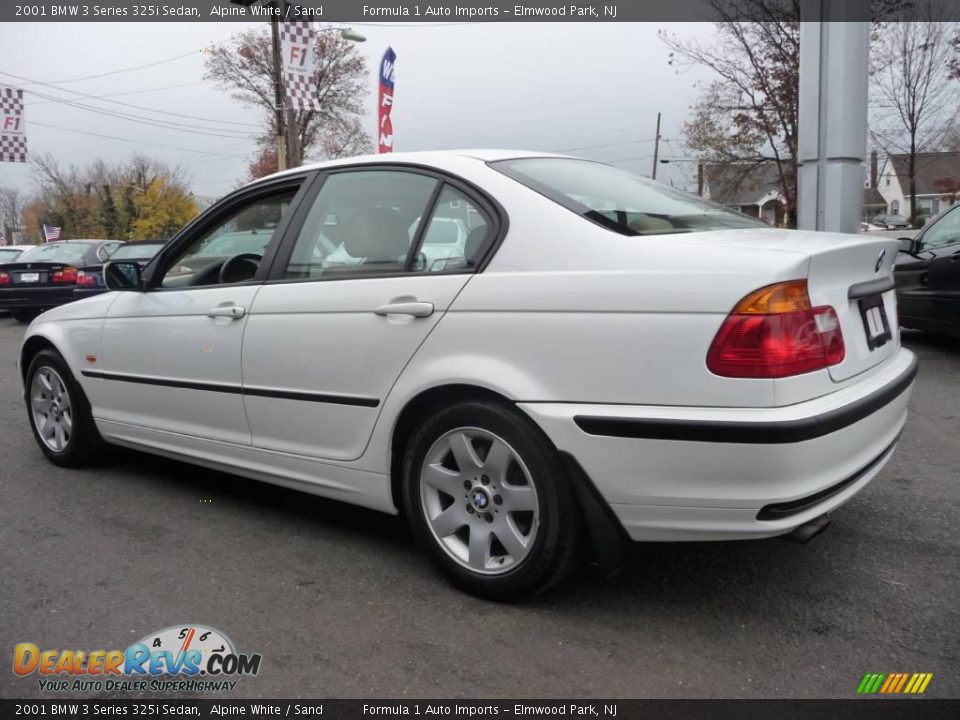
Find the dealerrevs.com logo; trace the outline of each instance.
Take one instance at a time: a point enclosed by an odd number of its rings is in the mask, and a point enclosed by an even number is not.
[[[224,634],[212,628],[199,625],[171,626],[147,636],[123,650],[41,649],[37,644],[26,642],[17,644],[14,649],[13,672],[23,678],[37,675],[40,691],[186,692],[234,690],[240,676],[255,676],[259,671],[262,658],[260,654],[238,654],[233,644]]]

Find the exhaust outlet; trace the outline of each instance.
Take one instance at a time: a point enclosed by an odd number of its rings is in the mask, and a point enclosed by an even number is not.
[[[832,520],[829,515],[825,514],[811,520],[795,529],[789,533],[778,537],[783,540],[800,544],[806,544],[828,527]]]

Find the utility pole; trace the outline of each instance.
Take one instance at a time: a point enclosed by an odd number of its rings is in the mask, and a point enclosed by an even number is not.
[[[282,80],[281,48],[279,27],[280,17],[284,10],[285,0],[277,0],[278,13],[271,15],[271,26],[273,53],[275,100],[276,123],[277,127],[276,149],[278,170],[284,170],[288,168],[287,147],[286,138],[287,134],[286,115],[284,104],[284,94]]]
[[[657,112],[657,117],[655,139],[652,175],[652,179],[656,180],[657,174],[658,158],[660,137],[661,113]]]

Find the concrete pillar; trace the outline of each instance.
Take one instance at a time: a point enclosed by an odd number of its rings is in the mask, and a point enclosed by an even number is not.
[[[862,4],[862,17],[868,17],[869,0],[850,0],[842,5],[832,0],[805,0],[801,4],[798,170],[798,225],[800,229],[840,232],[858,232],[863,195],[864,161],[866,156],[869,46],[869,23],[831,21],[831,12],[843,12],[846,17],[861,9],[850,6]]]

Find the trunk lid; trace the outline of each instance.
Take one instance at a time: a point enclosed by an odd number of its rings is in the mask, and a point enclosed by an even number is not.
[[[844,338],[845,357],[842,362],[829,368],[830,378],[835,382],[842,382],[881,363],[895,353],[899,343],[895,295],[892,282],[892,268],[899,246],[898,240],[874,236],[804,231],[769,229],[723,231],[679,237],[678,242],[780,251],[805,255],[809,258],[807,277],[809,295],[813,306],[830,305],[836,310]],[[882,336],[887,329],[890,336],[885,342]],[[889,289],[880,291],[884,283],[889,284]]]

